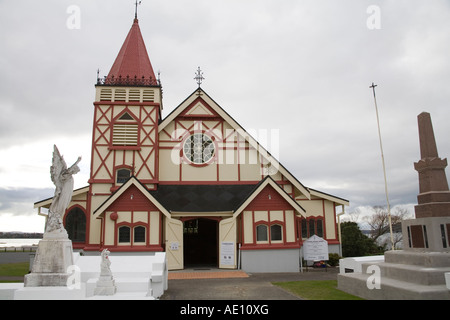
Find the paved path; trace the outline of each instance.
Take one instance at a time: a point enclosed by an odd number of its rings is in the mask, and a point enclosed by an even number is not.
[[[206,278],[182,279],[184,280],[174,279],[172,275],[176,272],[169,272],[169,287],[160,300],[300,300],[300,298],[271,283],[274,282],[316,280],[336,280],[338,269],[335,268],[326,270],[311,270],[301,273],[262,273],[248,274],[248,277]],[[219,273],[224,271],[213,271],[211,273]],[[180,273],[193,273],[191,272],[181,271]],[[237,273],[243,271],[233,271]],[[201,272],[206,274],[209,272]]]

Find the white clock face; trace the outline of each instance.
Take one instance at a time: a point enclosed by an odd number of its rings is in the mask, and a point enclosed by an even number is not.
[[[184,144],[183,148],[185,157],[190,161],[195,164],[202,164],[206,163],[212,159],[214,155],[215,148],[214,143],[211,138],[206,135],[202,133],[195,133],[187,138]]]

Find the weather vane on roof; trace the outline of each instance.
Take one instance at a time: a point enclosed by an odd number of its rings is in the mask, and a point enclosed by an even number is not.
[[[203,72],[201,70],[199,66],[198,69],[195,75],[195,76],[194,80],[195,79],[200,89],[203,80],[206,79],[203,76]]]
[[[140,5],[142,1],[138,1],[136,0],[135,3],[135,19],[137,19],[137,11],[138,5]]]

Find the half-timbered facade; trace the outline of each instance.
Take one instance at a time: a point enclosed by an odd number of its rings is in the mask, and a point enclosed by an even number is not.
[[[140,30],[136,18],[108,75],[97,82],[93,113],[92,149],[88,186],[74,191],[72,202],[66,212],[64,222],[74,248],[89,254],[107,248],[115,254],[150,254],[160,251],[166,251],[170,269],[182,269],[186,266],[211,265],[223,268],[242,268],[249,271],[298,271],[302,244],[304,240],[315,234],[328,241],[330,252],[338,252],[339,242],[336,221],[336,207],[348,205],[346,200],[306,187],[273,157],[217,103],[203,90],[200,86],[169,114],[163,118],[162,92],[160,82],[155,76]],[[34,204],[39,210],[50,206],[52,198]]]

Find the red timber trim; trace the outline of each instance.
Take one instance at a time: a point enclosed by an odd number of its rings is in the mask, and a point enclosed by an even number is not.
[[[151,106],[160,107],[160,103],[150,102],[127,101],[116,101],[114,102],[105,100],[103,101],[98,101],[94,102],[94,104],[95,106],[100,105],[107,105],[116,106],[114,105],[123,106]]]
[[[211,118],[222,119],[209,105],[203,98],[199,96],[191,103],[184,109],[184,111],[179,114],[178,117],[184,118],[188,118],[192,119],[193,118],[198,119],[202,119],[206,118],[211,119]],[[204,107],[213,115],[203,115],[195,114],[189,115],[187,114],[196,104],[201,103],[203,107]]]
[[[222,217],[210,216],[187,216],[183,217],[180,217],[179,220],[183,222],[183,223],[187,221],[199,219],[213,220],[219,222],[224,219]]]
[[[110,105],[103,110],[98,103],[94,103],[93,131],[92,138],[91,165],[90,176],[89,183],[97,182],[96,177],[100,170],[104,167],[106,171],[109,175],[111,180],[113,181],[113,176],[111,172],[106,164],[107,159],[111,156],[111,151],[108,151],[105,156],[100,152],[99,147],[108,147],[109,143],[110,137],[111,123],[110,119],[112,118],[113,111],[113,107]],[[95,156],[98,156],[100,160],[98,167],[94,168],[94,160]],[[104,142],[100,143],[103,138]],[[98,137],[96,139],[97,133]]]
[[[125,212],[130,213],[130,221],[126,221],[118,223],[114,219],[114,246],[107,246],[110,251],[121,252],[155,251],[163,251],[163,246],[161,234],[163,229],[162,220],[162,213],[158,209],[135,185],[131,185],[128,189],[115,200],[105,211],[112,212],[120,215],[120,212]],[[158,230],[159,230],[158,244],[150,244],[150,220],[152,212],[158,212],[159,214]],[[146,228],[146,236],[145,243],[134,244],[134,228],[138,226],[142,226]],[[126,226],[130,227],[130,244],[122,244],[118,243],[119,229],[122,226]],[[105,219],[109,219],[111,215],[106,215],[102,219],[101,246],[104,246],[106,233],[106,226]],[[147,223],[136,219],[135,215],[136,211],[140,213],[145,212],[147,216]]]
[[[284,249],[299,248],[300,244],[296,235],[298,234],[295,214],[296,210],[271,186],[267,185],[243,211],[243,213],[251,211],[252,219],[251,225],[253,236],[253,243],[245,243],[244,240],[245,220],[241,214],[241,250],[270,249]],[[268,239],[267,243],[258,243],[256,240],[256,227],[259,225],[266,225],[268,228]],[[271,232],[270,228],[274,225],[280,225],[282,228],[282,238],[281,243],[279,240],[273,241],[271,239]],[[286,211],[292,211],[294,215],[294,226],[286,225]],[[255,214],[256,211],[263,211],[267,212],[267,220],[260,220],[256,221]],[[272,220],[271,214],[273,214],[273,211],[281,211],[283,216],[283,221],[276,219],[277,220]],[[287,239],[287,227],[293,227],[294,241],[288,242]]]
[[[247,181],[243,180],[245,181],[161,181],[160,180],[159,185],[255,185],[259,183],[261,181]]]
[[[92,205],[92,185],[89,185],[89,188],[87,196],[86,211],[87,215],[86,226],[86,242],[89,246],[90,244],[90,226],[91,218],[93,214],[93,212],[91,212]],[[100,235],[100,242],[102,238]]]
[[[119,102],[101,101],[103,102],[94,102],[95,107],[94,112],[91,159],[91,175],[88,183],[115,183],[114,179],[115,175],[114,168],[123,165],[128,165],[136,168],[134,173],[137,178],[146,183],[157,183],[159,175],[158,169],[159,159],[159,153],[158,149],[159,145],[157,130],[159,119],[159,103]],[[135,119],[135,121],[120,121],[120,123],[132,123],[138,125],[138,146],[118,146],[112,144],[113,126],[125,112]],[[116,106],[125,107],[119,114],[113,117]],[[97,178],[100,171],[105,171],[108,177]],[[130,111],[129,106],[140,106],[139,110]],[[129,153],[125,155],[126,152],[131,152],[131,163],[125,161],[126,158],[130,159]],[[141,174],[146,174],[146,179],[141,179]],[[152,156],[154,159],[154,165],[150,165]],[[92,161],[97,157],[100,161]],[[112,168],[107,164],[112,162]],[[117,158],[120,153],[122,154],[121,158]]]
[[[322,220],[323,238],[330,244],[339,244],[338,233],[338,228],[336,220],[336,203],[332,201],[333,207],[333,222],[335,233],[335,237],[333,238],[328,237],[327,226],[327,222],[329,219],[325,212],[325,203],[326,199],[315,199],[309,200],[305,199],[296,201],[322,201],[322,212],[314,216],[309,216],[305,218],[301,217],[297,217],[296,221],[299,239],[302,244],[304,240],[308,237],[302,238],[301,229],[301,221],[306,220],[308,229],[309,231],[309,220]],[[310,233],[308,236],[312,236]],[[315,224],[315,229],[317,226]]]

